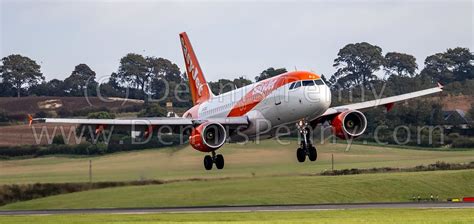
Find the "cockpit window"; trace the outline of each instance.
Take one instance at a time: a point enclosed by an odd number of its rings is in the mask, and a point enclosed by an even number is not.
[[[294,88],[294,85],[297,83],[293,82],[290,86],[289,88],[290,90]]]
[[[301,86],[301,82],[300,81],[296,81],[298,82],[295,82],[291,84],[289,89],[291,89],[289,90],[295,89]]]
[[[324,82],[320,79],[318,79],[316,80],[313,81],[317,84],[315,85],[324,85]]]
[[[314,86],[314,84],[313,80],[307,80],[303,81],[303,86]]]
[[[294,88],[295,89],[301,86],[301,81],[300,83],[299,81],[295,83]]]

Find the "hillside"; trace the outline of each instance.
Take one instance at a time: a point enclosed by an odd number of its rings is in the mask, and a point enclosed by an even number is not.
[[[48,144],[48,141],[52,140],[53,137],[61,134],[62,130],[64,131],[66,143],[71,144],[75,143],[75,139],[73,133],[71,132],[69,140],[71,141],[67,142],[67,136],[69,135],[70,131],[74,131],[76,126],[72,125],[65,125],[63,126],[51,124],[36,124],[32,126],[25,125],[0,126],[0,146],[28,145]],[[50,140],[47,139],[50,138]]]
[[[443,109],[446,110],[451,110],[460,109],[466,112],[470,110],[472,105],[474,104],[474,96],[468,95],[459,95],[457,96],[450,96],[440,97],[441,103],[443,105]]]
[[[41,111],[58,111],[62,109],[69,111],[75,111],[88,108],[107,108],[112,111],[135,105],[142,105],[143,101],[134,99],[112,98],[86,97],[60,97],[42,96],[40,97],[31,96],[27,97],[18,98],[14,97],[0,97],[0,108],[8,114],[18,116],[37,113]]]

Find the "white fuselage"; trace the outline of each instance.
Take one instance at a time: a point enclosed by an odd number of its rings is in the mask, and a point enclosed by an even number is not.
[[[258,132],[259,138],[269,138],[275,136],[276,132],[282,132],[296,128],[296,123],[301,120],[310,121],[320,116],[329,108],[331,101],[331,93],[329,87],[324,84],[319,78],[313,79],[304,79],[290,82],[286,82],[277,87],[273,86],[267,87],[273,84],[270,80],[265,83],[259,82],[216,96],[212,96],[209,100],[197,105],[185,113],[184,117],[196,117],[200,119],[213,118],[222,118],[236,116],[247,116],[250,124],[246,129],[241,132],[250,139],[256,138]],[[268,91],[256,96],[255,92],[263,90],[268,87]],[[230,140],[240,140],[235,136],[230,136]],[[257,99],[251,101],[252,96]],[[312,86],[310,82],[315,82]]]

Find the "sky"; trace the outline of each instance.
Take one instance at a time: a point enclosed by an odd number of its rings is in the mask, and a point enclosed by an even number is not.
[[[468,47],[473,52],[473,19],[474,7],[472,1],[321,1],[303,1],[299,2],[281,1],[177,1],[173,2],[159,1],[86,1],[0,0],[0,57],[12,54],[20,54],[31,58],[41,65],[41,69],[47,80],[67,78],[77,64],[86,63],[95,71],[100,82],[105,82],[112,72],[118,71],[120,58],[131,52],[139,54],[166,58],[177,64],[184,71],[184,62],[178,36],[180,32],[186,31],[191,41],[207,80],[214,81],[220,78],[232,79],[241,76],[252,79],[267,67],[285,67],[289,70],[306,70],[330,76],[335,72],[333,62],[341,48],[350,43],[367,42],[381,47],[384,53],[395,51],[414,55],[420,68],[427,56],[456,47]]]

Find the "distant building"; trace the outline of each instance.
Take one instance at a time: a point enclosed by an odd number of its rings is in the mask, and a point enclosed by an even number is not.
[[[469,129],[471,124],[470,120],[466,117],[466,113],[462,110],[458,109],[454,109],[456,110],[444,111],[443,112],[444,127],[447,129],[457,128],[462,129]]]
[[[179,117],[174,111],[173,107],[173,103],[171,101],[167,101],[169,102],[166,102],[167,116],[168,117]]]

